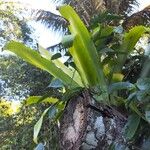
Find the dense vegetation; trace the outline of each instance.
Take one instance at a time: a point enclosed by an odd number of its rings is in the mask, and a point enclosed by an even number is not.
[[[4,50],[8,50],[15,53],[29,63],[51,74],[54,78],[46,89],[46,82],[50,82],[51,79],[44,79],[45,72],[39,74],[44,78],[39,78],[40,83],[38,88],[38,82],[32,87],[32,81],[28,80],[31,84],[30,88],[37,89],[33,92],[31,89],[30,97],[27,98],[20,111],[13,115],[5,113],[11,109],[5,100],[1,100],[1,104],[6,103],[6,107],[2,108],[1,116],[3,125],[9,119],[13,133],[8,132],[2,133],[2,142],[6,142],[3,149],[33,149],[35,146],[31,140],[33,128],[31,128],[35,123],[33,139],[37,145],[36,149],[44,148],[47,149],[59,149],[59,145],[63,149],[73,149],[77,146],[83,149],[96,149],[101,147],[101,149],[139,149],[148,150],[150,141],[149,125],[150,121],[149,91],[150,89],[149,68],[148,64],[149,58],[144,50],[140,46],[139,40],[143,37],[148,39],[150,30],[149,25],[145,26],[135,26],[130,29],[128,28],[124,29],[121,23],[124,18],[121,16],[107,12],[101,13],[94,16],[91,22],[85,25],[80,19],[72,7],[67,5],[59,7],[59,11],[67,23],[70,35],[64,36],[60,44],[69,59],[63,64],[58,58],[62,57],[61,51],[52,56],[48,50],[40,46],[35,51],[22,43],[14,41],[10,41],[5,45]],[[82,111],[87,110],[99,112],[98,115],[102,117],[105,122],[107,118],[115,123],[117,117],[118,123],[114,129],[114,134],[110,133],[113,139],[102,145],[101,141],[96,139],[98,144],[88,144],[86,136],[89,134],[84,132],[84,136],[79,133],[79,139],[70,138],[76,141],[68,141],[65,131],[68,131],[68,135],[72,134],[67,125],[67,118],[64,124],[64,116],[69,118],[68,111],[75,113],[79,109],[75,106],[81,105],[84,100],[86,105]],[[68,123],[76,124],[82,124],[82,120],[80,120],[80,113],[75,118]],[[32,79],[34,72],[40,72],[36,69],[32,68],[28,76]],[[26,134],[19,134],[17,131],[24,133],[27,129],[31,129]],[[2,131],[6,130],[8,123],[3,127]],[[35,121],[42,114],[38,122]],[[83,118],[84,122],[90,121]],[[81,128],[86,128],[85,123]],[[116,134],[116,130],[121,132]],[[58,131],[60,136],[56,136]],[[22,141],[21,146],[20,143],[20,138]],[[15,135],[15,139],[11,140]],[[120,137],[121,141],[117,139]],[[41,87],[43,83],[43,89]],[[74,98],[76,101],[74,104]],[[119,137],[113,137],[117,135]]]

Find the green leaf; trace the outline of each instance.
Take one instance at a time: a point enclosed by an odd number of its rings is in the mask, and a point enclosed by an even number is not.
[[[123,80],[124,76],[123,74],[119,73],[114,73],[112,79],[113,82],[121,82]]]
[[[127,124],[125,126],[125,132],[124,135],[125,133],[125,137],[127,140],[131,140],[134,136],[137,130],[140,123],[140,116],[135,113],[131,114],[128,118]]]
[[[70,69],[64,65],[61,61],[57,59],[58,60],[52,60],[52,61],[58,68],[62,68],[60,69],[64,72],[75,81],[82,87],[83,87],[83,84],[80,77],[78,73],[74,68],[70,68]],[[39,46],[39,49],[40,53],[42,56],[43,57],[49,60],[51,60],[52,55],[48,52],[49,51],[45,49],[41,46]]]
[[[65,35],[62,39],[61,43],[63,44],[65,48],[68,48],[72,46],[73,44],[73,43],[75,36],[73,35]]]
[[[140,111],[137,106],[137,104],[133,101],[131,101],[129,105],[130,109],[144,120],[147,121],[145,118],[145,117]]]
[[[100,50],[100,53],[103,53],[101,54],[106,53],[114,53],[115,51],[113,49],[109,48],[104,48]]]
[[[117,106],[124,106],[125,103],[125,99],[121,98],[123,97],[115,96],[111,96],[110,94],[111,98],[110,101],[112,105]]]
[[[26,99],[25,103],[27,104],[25,105],[30,105],[38,103],[42,102],[40,103],[49,103],[53,104],[59,101],[57,98],[50,97],[46,97],[46,98],[41,100],[42,96],[30,96],[30,97]]]
[[[124,90],[125,89],[130,90],[135,89],[135,87],[132,83],[126,82],[117,82],[119,83],[114,83],[109,86],[109,93],[111,93],[118,90]]]
[[[54,60],[59,58],[63,56],[59,53],[57,53],[55,54],[51,57],[51,60]]]
[[[103,74],[102,72],[100,76],[98,74],[98,70],[100,70],[98,62],[98,57],[95,46],[91,39],[90,35],[87,29],[76,13],[71,6],[66,5],[59,7],[59,10],[63,17],[64,17],[68,20],[70,24],[69,27],[70,31],[75,37],[74,42],[73,40],[73,45],[69,50],[72,56],[80,74],[85,85],[94,85],[99,83],[99,79]],[[100,78],[103,79],[104,77]]]
[[[121,47],[122,49],[120,50],[126,52],[131,53],[129,52],[133,51],[134,48],[137,43],[141,37],[146,31],[147,33],[147,28],[143,26],[136,26],[132,28],[129,32],[125,34],[122,46]]]
[[[105,38],[109,36],[113,33],[113,27],[109,26],[104,26],[106,27],[100,26],[96,28],[95,28],[92,34],[92,39],[95,41],[100,40],[100,38]]]
[[[35,123],[34,130],[33,141],[36,143],[38,143],[38,138],[37,140],[38,136],[38,135],[40,131],[42,125],[43,119],[44,117],[51,107],[51,106],[45,110],[42,114],[40,118],[36,124]]]
[[[132,101],[136,100],[136,98],[137,94],[136,96],[137,92],[134,92],[130,94],[127,99],[125,105],[127,109],[128,109]]]
[[[120,52],[124,52],[127,54],[121,55],[123,54],[118,55],[118,63],[115,68],[115,71],[120,72],[124,64],[128,54],[129,54],[133,51],[135,46],[139,40],[142,36],[144,34],[149,31],[149,28],[147,28],[143,26],[137,26],[133,27],[128,33],[125,33],[124,37],[123,42],[119,49]]]
[[[71,33],[71,34],[75,36],[73,43],[73,45],[69,50],[69,51],[72,56],[74,60],[74,62],[84,83],[86,87],[92,86],[99,85],[101,86],[101,90],[107,92],[106,82],[102,68],[102,66],[99,62],[98,55],[96,49],[89,33],[86,27],[79,17],[70,5],[65,5],[60,7],[59,6],[59,11],[63,17],[69,21],[69,29]],[[109,97],[105,98],[108,99],[108,98]]]
[[[26,61],[36,66],[37,67],[46,71],[53,75],[54,77],[58,78],[63,82],[65,83],[63,84],[69,85],[73,87],[74,87],[80,86],[77,82],[73,80],[73,76],[72,78],[65,73],[62,69],[58,67],[51,61],[47,59],[46,59],[43,57],[37,52],[27,47],[24,44],[17,42],[12,41],[10,42],[9,43],[5,45],[4,49],[13,52]]]
[[[79,95],[83,89],[79,87],[80,88],[75,88],[71,90],[69,89],[64,93],[62,99],[63,101],[67,101],[71,99],[73,97],[75,97],[75,95]]]

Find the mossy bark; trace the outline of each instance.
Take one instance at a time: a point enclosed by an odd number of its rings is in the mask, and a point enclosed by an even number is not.
[[[126,118],[117,111],[115,113],[115,109],[109,107],[102,104],[98,103],[92,99],[88,91],[84,91],[82,94],[77,97],[72,98],[69,102],[60,121],[60,133],[59,137],[60,139],[60,149],[63,150],[107,150],[114,143],[121,146],[125,145],[126,142],[123,136],[122,130],[126,122]]]

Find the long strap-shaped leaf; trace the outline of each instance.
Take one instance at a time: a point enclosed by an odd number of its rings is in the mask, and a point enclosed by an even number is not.
[[[133,27],[128,33],[125,33],[122,45],[120,46],[119,51],[122,52],[127,53],[122,55],[120,54],[118,57],[118,64],[116,66],[115,70],[116,72],[120,72],[124,64],[128,54],[129,54],[133,51],[135,46],[139,40],[143,35],[144,34],[147,32],[150,32],[150,28],[149,28],[142,26],[137,26]]]
[[[102,90],[107,91],[106,89],[106,85],[104,76],[101,65],[99,64],[97,52],[93,42],[87,29],[84,24],[76,13],[71,6],[65,5],[58,8],[62,16],[68,20],[70,24],[69,27],[71,34],[75,36],[72,47],[69,50],[72,56],[83,81],[86,87],[91,86],[100,85]]]
[[[66,73],[66,74],[72,78],[73,78],[73,80],[77,82],[82,88],[83,86],[83,82],[82,84],[81,78],[77,71],[73,68],[70,69],[66,66],[60,61],[57,59],[56,60],[52,60],[52,63],[53,61],[55,65],[59,68],[61,68],[62,71]],[[51,60],[52,56],[49,52],[49,51],[40,46],[39,47],[40,54],[43,55],[41,56],[49,60]]]
[[[26,61],[36,66],[37,67],[46,71],[53,75],[54,77],[58,78],[64,82],[64,83],[73,87],[76,87],[81,86],[76,82],[64,72],[63,72],[60,67],[59,69],[51,60],[48,60],[44,58],[37,52],[27,47],[23,44],[18,42],[13,41],[9,42],[9,43],[5,45],[4,49],[13,52]]]

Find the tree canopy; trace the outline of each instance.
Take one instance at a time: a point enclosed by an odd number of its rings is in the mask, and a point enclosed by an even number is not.
[[[149,66],[149,56],[145,49],[140,46],[140,42],[143,42],[142,37],[149,39],[150,32],[149,19],[149,6],[137,13],[129,15],[132,9],[132,5],[137,3],[133,0],[123,1],[100,1],[86,0],[82,1],[61,1],[69,5],[63,5],[58,7],[61,16],[57,15],[41,10],[37,10],[37,21],[41,20],[54,27],[54,29],[61,29],[67,33],[63,37],[61,42],[57,45],[58,49],[54,55],[47,49],[38,44],[35,48],[28,44],[22,38],[25,32],[22,32],[19,40],[17,33],[13,32],[15,36],[8,39],[2,50],[12,52],[18,56],[1,56],[0,61],[1,70],[0,74],[2,86],[0,86],[1,93],[0,108],[0,124],[2,124],[0,131],[0,144],[3,149],[34,149],[38,150],[43,149],[58,149],[71,150],[81,149],[85,150],[92,149],[110,149],[114,150],[123,149],[139,149],[148,150],[150,142],[149,124],[150,122],[150,100],[149,93],[150,89]],[[13,102],[5,100],[7,97],[7,90],[14,100],[13,93],[17,94],[19,98],[23,97],[24,99],[14,112],[13,107]],[[68,58],[63,63],[60,59],[64,59],[64,55]],[[2,14],[10,14],[7,11]],[[15,15],[14,9],[11,13]],[[4,20],[8,17],[12,17],[7,15]]]

